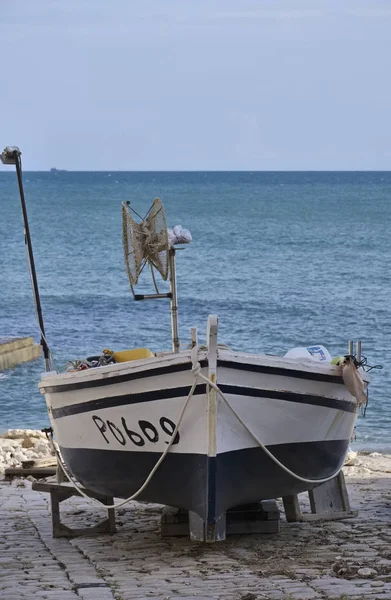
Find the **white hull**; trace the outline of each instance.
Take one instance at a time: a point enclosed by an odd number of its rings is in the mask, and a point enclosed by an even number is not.
[[[59,445],[70,448],[101,449],[129,452],[163,452],[170,437],[170,421],[175,426],[193,380],[189,353],[167,359],[149,359],[142,372],[148,367],[148,377],[115,383],[117,377],[140,373],[140,364],[120,369],[110,366],[99,369],[99,377],[88,381],[98,384],[104,374],[104,385],[61,392],[63,386],[66,390],[69,380],[75,383],[76,377],[62,377],[63,385],[56,385],[56,391],[45,394],[51,420]],[[356,402],[336,374],[337,368],[328,367],[337,382],[324,381],[240,370],[242,364],[258,366],[277,366],[267,357],[260,357],[250,363],[241,362],[249,356],[220,351],[217,382],[234,408],[256,436],[267,446],[288,443],[315,442],[350,439],[356,416]],[[187,409],[180,427],[180,444],[174,444],[170,451],[174,453],[207,454],[207,392],[202,381],[197,387],[195,394]],[[216,431],[216,454],[258,446],[256,442],[223,401],[218,400]],[[154,365],[159,370],[177,365],[182,366],[187,364],[188,370],[171,373],[154,375]],[[298,362],[290,361],[290,366],[299,367]],[[234,362],[238,368],[223,365]],[[78,381],[85,383],[83,377],[77,377]],[[201,371],[207,376],[207,366]],[[328,375],[322,370],[314,373]],[[129,437],[127,430],[136,433]],[[55,387],[51,377],[50,388]],[[277,368],[281,369],[281,359]],[[85,371],[74,375],[84,375]]]

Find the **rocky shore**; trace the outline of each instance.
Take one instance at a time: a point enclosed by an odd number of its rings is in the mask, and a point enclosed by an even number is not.
[[[32,430],[12,429],[0,435],[0,476],[4,474],[5,469],[11,467],[21,467],[22,461],[46,458],[52,456],[49,442],[44,433],[38,430]]]

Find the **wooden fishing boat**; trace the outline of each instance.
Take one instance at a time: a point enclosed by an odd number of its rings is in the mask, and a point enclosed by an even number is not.
[[[224,518],[229,508],[261,500],[295,494],[312,488],[322,480],[334,477],[342,467],[358,412],[358,404],[345,385],[339,366],[298,361],[276,357],[246,354],[218,348],[216,342],[217,318],[209,317],[209,347],[204,350],[180,352],[70,373],[44,376],[39,386],[45,396],[53,429],[63,457],[73,476],[86,487],[102,494],[123,498],[133,495],[143,484],[171,441],[171,448],[138,499],[183,508],[193,513],[193,538],[211,540],[224,538]],[[215,381],[225,399],[206,383],[205,379]],[[196,380],[194,392],[187,403],[190,390]]]

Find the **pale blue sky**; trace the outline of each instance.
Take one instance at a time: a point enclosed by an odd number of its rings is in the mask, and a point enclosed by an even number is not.
[[[22,149],[24,169],[47,169],[53,167],[82,170],[164,170],[233,169],[256,170],[369,169],[390,170],[391,162],[391,0],[257,0],[87,0],[0,0],[0,146],[15,144]]]

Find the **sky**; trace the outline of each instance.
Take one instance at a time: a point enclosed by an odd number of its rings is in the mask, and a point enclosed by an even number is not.
[[[0,148],[15,144],[22,150],[24,170],[44,170],[54,167],[72,170],[390,170],[391,162],[391,0],[109,0],[0,0]]]

